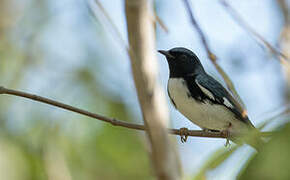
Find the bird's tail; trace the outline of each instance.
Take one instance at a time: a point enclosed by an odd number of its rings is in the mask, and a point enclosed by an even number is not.
[[[263,148],[266,142],[266,140],[261,136],[261,132],[258,129],[254,128],[256,129],[252,129],[246,136],[234,137],[231,140],[234,142],[238,144],[247,144],[254,148],[258,153],[262,148]]]
[[[266,142],[262,137],[255,137],[250,140],[245,141],[245,143],[249,145],[254,148],[257,152],[260,152],[261,150],[264,146]]]

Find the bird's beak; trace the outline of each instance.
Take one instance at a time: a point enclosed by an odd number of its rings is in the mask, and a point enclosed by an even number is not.
[[[175,57],[171,55],[168,51],[162,50],[158,50],[158,52],[169,58],[173,58]]]

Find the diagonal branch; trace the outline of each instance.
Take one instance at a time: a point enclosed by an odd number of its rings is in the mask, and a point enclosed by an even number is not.
[[[244,105],[244,104],[237,92],[232,82],[229,77],[217,63],[217,58],[212,51],[211,51],[207,41],[203,32],[197,22],[192,11],[188,0],[183,0],[184,3],[187,11],[190,17],[191,22],[193,26],[196,30],[200,37],[203,45],[207,53],[208,57],[211,61],[219,73],[221,75],[227,86],[227,87],[238,100],[240,103]]]
[[[145,130],[145,127],[142,125],[131,123],[130,123],[101,115],[94,113],[78,108],[56,101],[47,98],[32,94],[21,91],[5,88],[0,86],[0,94],[6,94],[21,97],[39,102],[57,107],[83,115],[89,117],[108,123],[109,123],[114,126],[118,126],[137,130]],[[197,130],[189,130],[187,133],[188,136],[204,137],[213,138],[227,138],[224,134],[217,132],[208,132]],[[179,129],[168,129],[169,133],[172,134],[177,135],[181,135],[181,133]],[[263,133],[263,136],[269,136],[272,134],[268,133]]]
[[[231,15],[233,19],[235,19],[238,24],[255,37],[260,41],[274,54],[280,58],[279,60],[283,63],[285,62],[282,62],[288,60],[286,56],[281,52],[274,47],[266,40],[257,32],[249,25],[244,20],[234,8],[225,0],[220,0],[222,5],[223,5],[226,10],[227,8],[227,12]]]
[[[115,36],[118,40],[121,46],[126,49],[127,53],[129,50],[129,48],[126,40],[123,38],[121,33],[117,26],[112,19],[109,14],[106,10],[102,4],[99,0],[87,0],[88,5],[95,18],[98,18],[98,13],[100,13],[106,19],[102,20],[107,23],[108,23],[108,30],[112,31],[112,36]],[[165,24],[155,11],[154,10],[152,17],[153,15],[154,21],[155,21],[160,25],[161,29],[163,29],[166,33],[170,32]],[[96,9],[97,7],[98,9],[98,10]],[[104,26],[106,26],[105,24]]]
[[[126,49],[126,51],[130,51],[129,50],[126,40],[122,37],[122,35],[117,26],[113,21],[109,14],[105,9],[101,3],[100,4],[99,0],[88,0],[88,4],[90,9],[96,18],[97,18],[99,12],[100,13],[103,15],[109,26],[111,26],[111,28],[107,28],[112,31],[113,31],[112,33],[113,37],[115,35],[119,42],[122,47]],[[98,7],[99,11],[97,11],[96,6]]]

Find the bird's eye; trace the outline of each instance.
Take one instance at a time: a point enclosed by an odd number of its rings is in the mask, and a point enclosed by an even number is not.
[[[186,58],[186,55],[180,55],[179,59],[183,61],[186,60],[187,56]]]

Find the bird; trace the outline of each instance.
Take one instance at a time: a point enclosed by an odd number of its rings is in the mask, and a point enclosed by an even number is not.
[[[167,87],[168,95],[174,107],[189,120],[201,128],[202,130],[210,132],[221,132],[229,134],[233,137],[237,137],[243,134],[248,133],[252,130],[258,131],[249,119],[246,109],[241,105],[227,89],[205,71],[197,55],[190,50],[182,47],[177,47],[169,50],[158,50],[158,52],[165,56],[169,67],[169,77]],[[256,142],[245,142],[257,149]],[[227,143],[228,145],[228,138]]]

